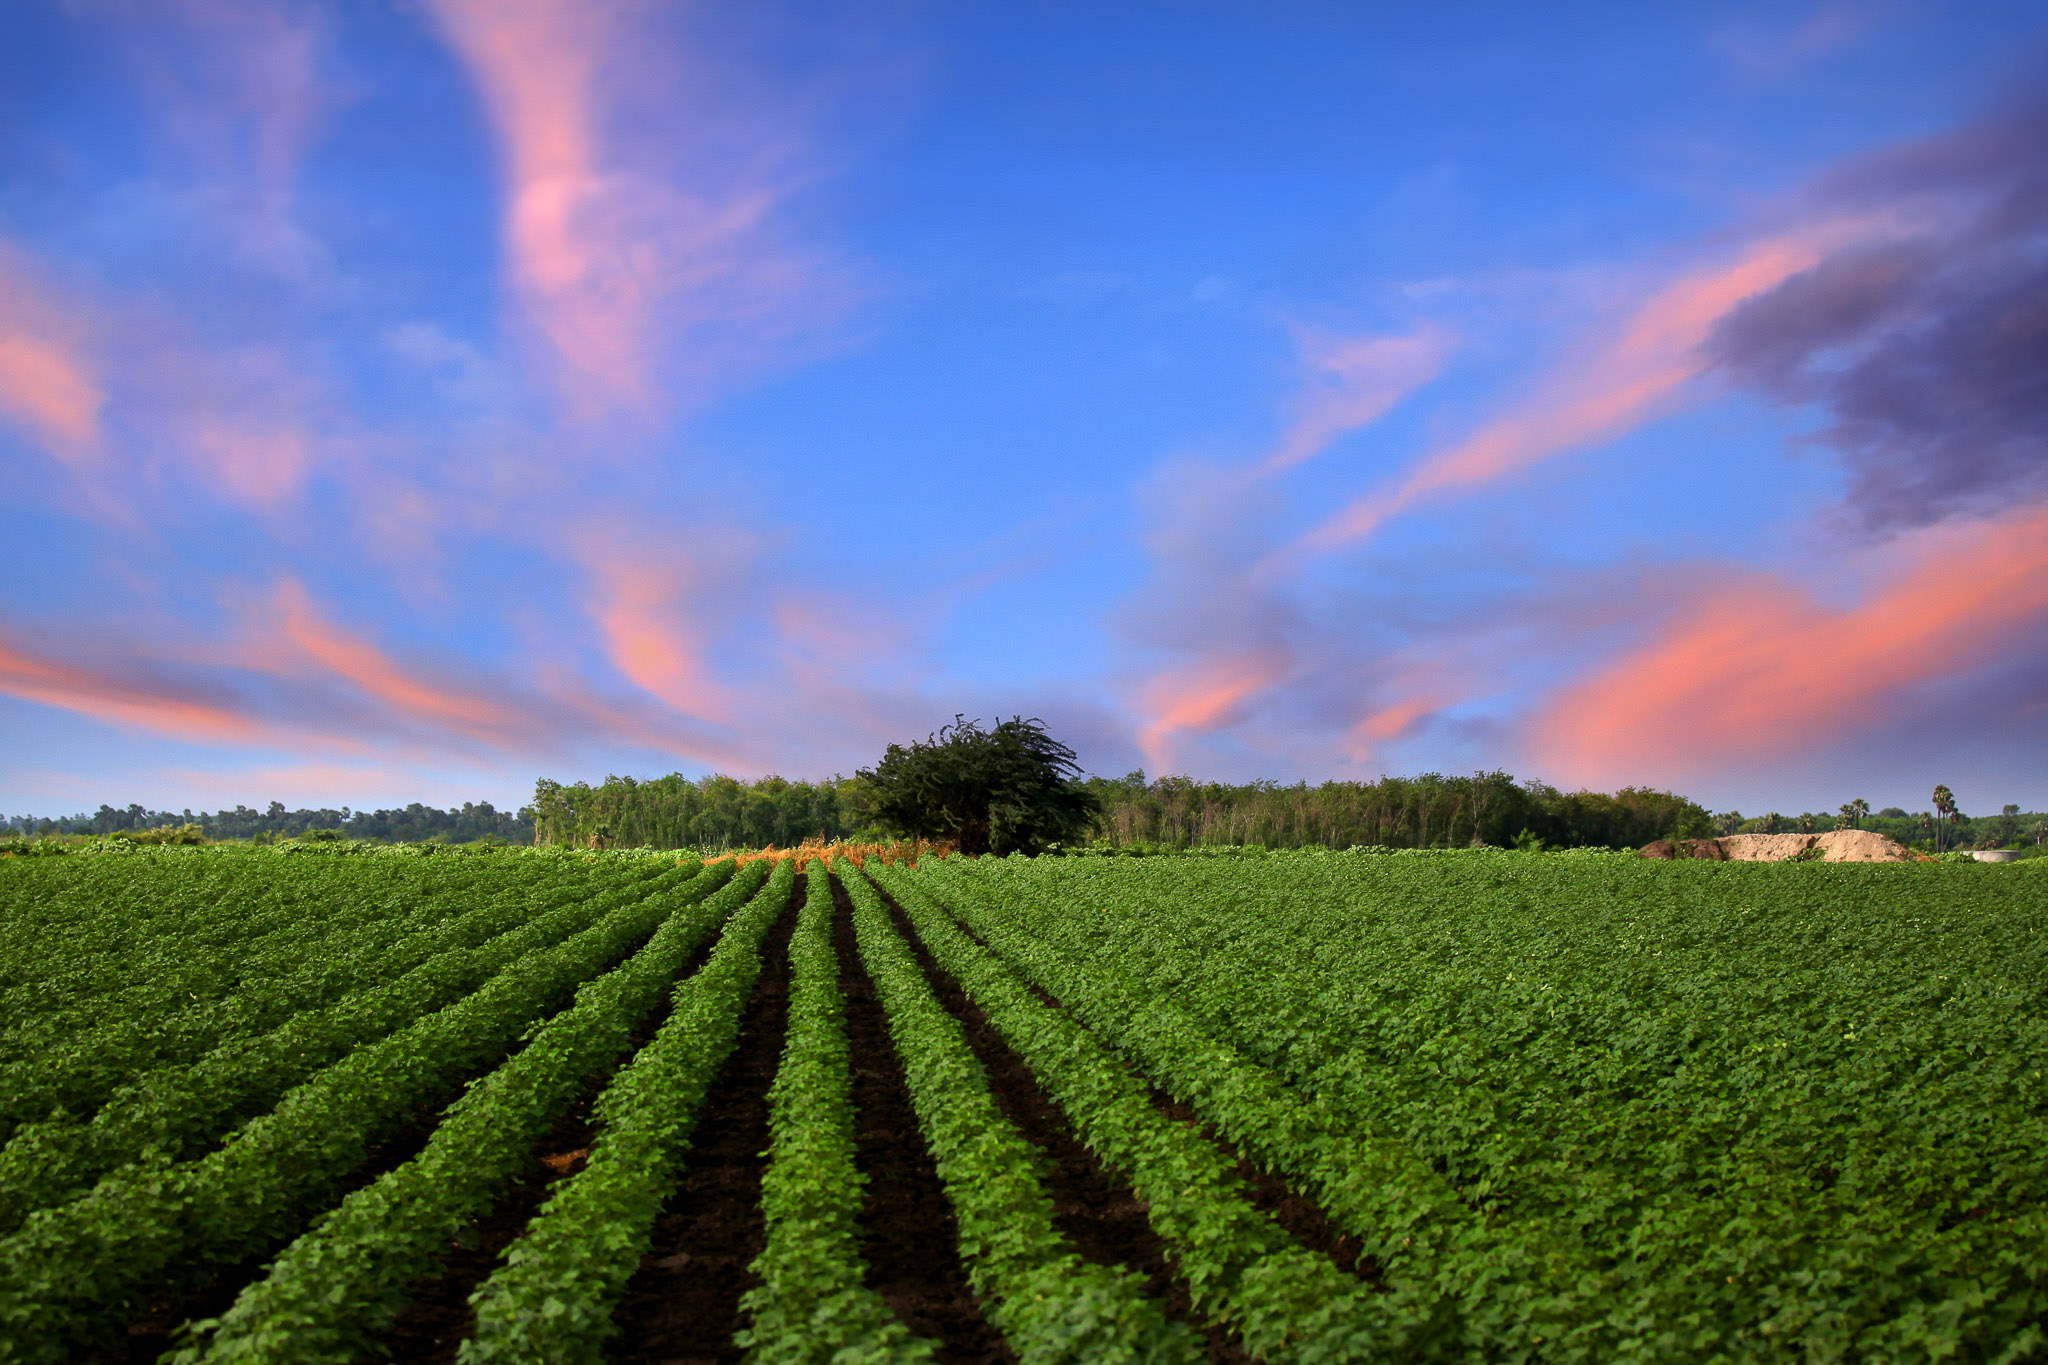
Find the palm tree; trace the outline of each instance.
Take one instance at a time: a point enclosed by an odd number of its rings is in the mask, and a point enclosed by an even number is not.
[[[1856,827],[1856,818],[1854,814],[1852,803],[1843,803],[1839,808],[1836,825],[1837,830],[1848,830]]]
[[[1782,817],[1777,812],[1770,812],[1764,818],[1764,834],[1777,834],[1780,830]]]
[[[1809,834],[1813,833],[1814,817],[1810,812],[1804,812],[1800,818],[1800,833]]]
[[[1854,822],[1852,828],[1860,828],[1861,819],[1869,817],[1871,807],[1867,800],[1860,797],[1851,802],[1851,809]]]
[[[1938,784],[1933,791],[1932,798],[1936,814],[1943,819],[1952,821],[1958,813],[1953,794],[1945,784]],[[1941,851],[1941,842],[1937,832],[1936,845],[1936,853]]]
[[[2048,821],[2038,821],[2033,830],[2036,838],[2037,848],[2042,846],[2044,837],[2048,837]]]

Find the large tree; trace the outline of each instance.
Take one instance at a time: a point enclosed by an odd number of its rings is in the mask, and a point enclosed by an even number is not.
[[[858,773],[868,784],[876,818],[905,835],[950,841],[964,853],[1037,853],[1049,844],[1072,840],[1084,834],[1101,809],[1097,797],[1074,781],[1082,774],[1074,751],[1047,734],[1041,721],[1014,717],[987,730],[957,714],[954,723],[908,747],[891,744],[875,768]]]

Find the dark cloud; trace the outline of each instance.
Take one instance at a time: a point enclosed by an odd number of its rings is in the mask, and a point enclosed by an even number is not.
[[[1889,150],[1858,163],[1818,187],[1815,206],[1827,214],[1885,213],[1901,225],[1882,244],[1846,248],[1732,312],[1708,343],[1718,365],[1736,380],[1786,402],[1819,405],[1833,417],[1822,435],[1849,463],[1851,509],[1873,531],[1905,527],[2048,494],[2048,99],[2032,99],[1951,134]]]

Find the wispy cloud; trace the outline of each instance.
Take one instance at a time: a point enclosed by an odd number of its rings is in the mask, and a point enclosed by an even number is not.
[[[1426,499],[1468,493],[1560,454],[1611,440],[1670,409],[1685,396],[1685,386],[1711,369],[1715,358],[1702,348],[1718,324],[1737,307],[1813,266],[1843,242],[1868,237],[1879,225],[1866,218],[1844,218],[1770,236],[1744,246],[1730,258],[1663,282],[1636,305],[1611,335],[1553,373],[1532,394],[1463,439],[1426,456],[1405,476],[1352,502],[1311,530],[1294,548],[1294,553],[1327,553],[1372,534],[1388,520]]]
[[[242,711],[232,698],[210,697],[204,691],[174,682],[159,671],[126,660],[98,666],[67,658],[57,658],[0,642],[0,692],[65,710],[126,729],[197,742],[249,744],[270,738],[267,728]]]
[[[1850,505],[1864,527],[1881,530],[1916,525],[2048,493],[2048,213],[2048,99],[2035,96],[1949,134],[1884,150],[1830,175],[1812,194],[1824,212],[1887,212],[1902,226],[1880,242],[1852,243],[1744,303],[1719,322],[1704,352],[1725,375],[1784,403],[1817,406],[1833,418],[1820,438],[1841,452],[1851,472]]]
[[[1891,557],[1890,576],[1853,606],[1836,608],[1813,600],[1796,585],[1759,576],[1709,593],[1684,608],[1661,635],[1564,689],[1537,718],[1532,748],[1553,771],[1584,782],[1673,781],[1713,774],[1783,754],[1812,752],[1865,728],[1919,687],[1969,675],[1998,660],[2016,637],[2048,624],[2048,509],[2036,508],[1996,522],[1953,525],[1923,534]]]
[[[1430,326],[1404,335],[1350,335],[1298,326],[1295,332],[1309,382],[1294,402],[1295,414],[1277,445],[1259,467],[1261,473],[1278,473],[1318,456],[1337,437],[1375,424],[1412,391],[1437,376],[1452,345],[1447,332]]]
[[[653,10],[598,8],[562,0],[432,0],[431,8],[473,76],[499,137],[505,178],[503,231],[509,284],[543,344],[568,411],[580,420],[654,415],[667,405],[677,382],[700,388],[757,364],[788,334],[835,312],[846,296],[842,284],[779,234],[774,215],[799,182],[800,139],[763,106],[718,108],[717,97],[736,88],[709,53],[691,50]]]
[[[100,433],[100,414],[107,398],[75,314],[63,308],[30,259],[20,251],[0,241],[0,416],[19,426],[47,452],[72,464],[86,460],[97,450]]]

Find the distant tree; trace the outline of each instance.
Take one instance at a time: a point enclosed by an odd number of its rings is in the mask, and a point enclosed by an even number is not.
[[[1996,826],[1998,844],[2002,846],[2012,844],[2017,838],[2018,817],[2021,812],[2016,804],[2007,804],[2002,807]]]
[[[1778,812],[1770,812],[1764,816],[1763,832],[1767,834],[1775,834],[1780,833],[1782,818]]]
[[[906,835],[949,841],[964,853],[1036,853],[1051,843],[1073,840],[1084,833],[1102,808],[1095,795],[1075,781],[1082,775],[1074,751],[1047,734],[1041,721],[1014,717],[987,730],[957,714],[953,724],[906,748],[892,743],[874,769],[857,773],[868,785],[876,819]]]
[[[1800,832],[1804,834],[1810,834],[1814,832],[1815,818],[1811,812],[1803,812],[1799,819]]]
[[[1934,842],[1935,828],[1935,815],[1931,812],[1922,812],[1918,819],[1918,826],[1929,838],[1930,842],[1938,853],[1938,843]]]
[[[2048,821],[2038,821],[2032,831],[2036,839],[2037,849],[2043,845],[2044,837],[2048,837]]]
[[[1714,816],[1715,823],[1719,833],[1723,835],[1732,835],[1738,832],[1745,819],[1739,810],[1730,810]]]
[[[1910,818],[1908,812],[1902,808],[1894,806],[1884,808],[1878,812],[1879,818],[1897,820]]]
[[[1933,791],[1932,798],[1936,816],[1941,820],[1953,822],[1959,813],[1953,794],[1945,784],[1938,784]],[[1940,825],[1936,825],[1935,849],[1937,853],[1941,851],[1943,843],[1940,833]]]

